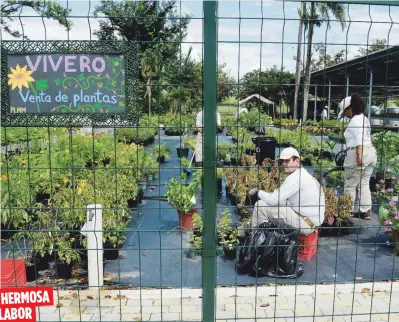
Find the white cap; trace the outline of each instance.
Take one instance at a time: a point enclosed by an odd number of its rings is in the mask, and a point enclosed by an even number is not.
[[[348,96],[339,103],[339,107],[340,111],[338,115],[338,119],[339,119],[346,108],[350,106],[351,102],[351,96]]]
[[[286,160],[287,160],[294,156],[300,158],[300,156],[298,152],[295,148],[289,147],[281,151],[279,158],[279,159]]]

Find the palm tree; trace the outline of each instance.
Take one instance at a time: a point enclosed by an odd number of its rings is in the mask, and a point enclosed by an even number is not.
[[[158,59],[156,54],[153,50],[149,49],[148,49],[142,54],[141,63],[142,78],[146,79],[146,90],[144,95],[144,99],[147,98],[148,100],[148,113],[150,117],[151,115],[152,93],[151,83],[152,79],[153,78],[157,76],[158,63]]]
[[[305,27],[308,31],[307,54],[306,59],[305,70],[304,93],[303,116],[303,121],[306,121],[307,117],[308,102],[308,98],[310,85],[310,80],[312,48],[312,39],[314,31],[314,26],[320,27],[325,20],[328,24],[327,28],[329,28],[330,15],[332,14],[333,17],[340,22],[343,31],[345,27],[345,9],[343,5],[339,3],[327,3],[311,2],[310,9],[306,13]]]
[[[305,10],[306,12],[306,3],[302,1],[301,10],[300,12],[298,9],[299,17],[300,15],[298,34],[298,42],[296,60],[296,75],[295,86],[294,107],[294,119],[296,120],[298,116],[298,109],[299,87],[300,83],[301,63],[301,58],[302,40],[302,36],[304,20],[303,21]]]

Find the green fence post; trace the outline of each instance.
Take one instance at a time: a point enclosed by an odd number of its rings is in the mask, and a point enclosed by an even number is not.
[[[203,1],[204,17],[204,72],[203,76],[204,92],[204,158],[203,163],[204,167],[203,178],[204,185],[203,190],[203,206],[204,210],[203,227],[203,254],[202,265],[203,287],[203,321],[214,321],[215,317],[215,298],[216,276],[216,247],[215,243],[216,231],[215,232],[217,203],[216,196],[216,129],[217,89],[217,22],[216,18],[217,12],[217,1]]]

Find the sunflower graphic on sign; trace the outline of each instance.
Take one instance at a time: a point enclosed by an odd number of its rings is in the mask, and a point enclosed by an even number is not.
[[[27,70],[27,65],[21,68],[18,63],[15,69],[11,67],[10,66],[11,74],[8,74],[8,85],[11,85],[13,91],[17,86],[21,91],[23,87],[29,88],[29,83],[35,81],[31,75],[33,71],[31,71]]]

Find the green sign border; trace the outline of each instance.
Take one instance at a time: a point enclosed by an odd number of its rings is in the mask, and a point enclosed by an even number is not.
[[[137,42],[125,41],[3,41],[1,48],[2,52],[1,59],[1,120],[2,126],[41,126],[64,127],[95,126],[99,127],[104,126],[123,126],[135,124],[137,122],[139,113],[138,106],[139,74],[139,46]],[[41,54],[87,54],[110,55],[124,55],[125,65],[125,94],[126,112],[122,113],[34,113],[30,114],[24,113],[10,113],[9,110],[10,105],[8,79],[8,55],[18,55]]]

